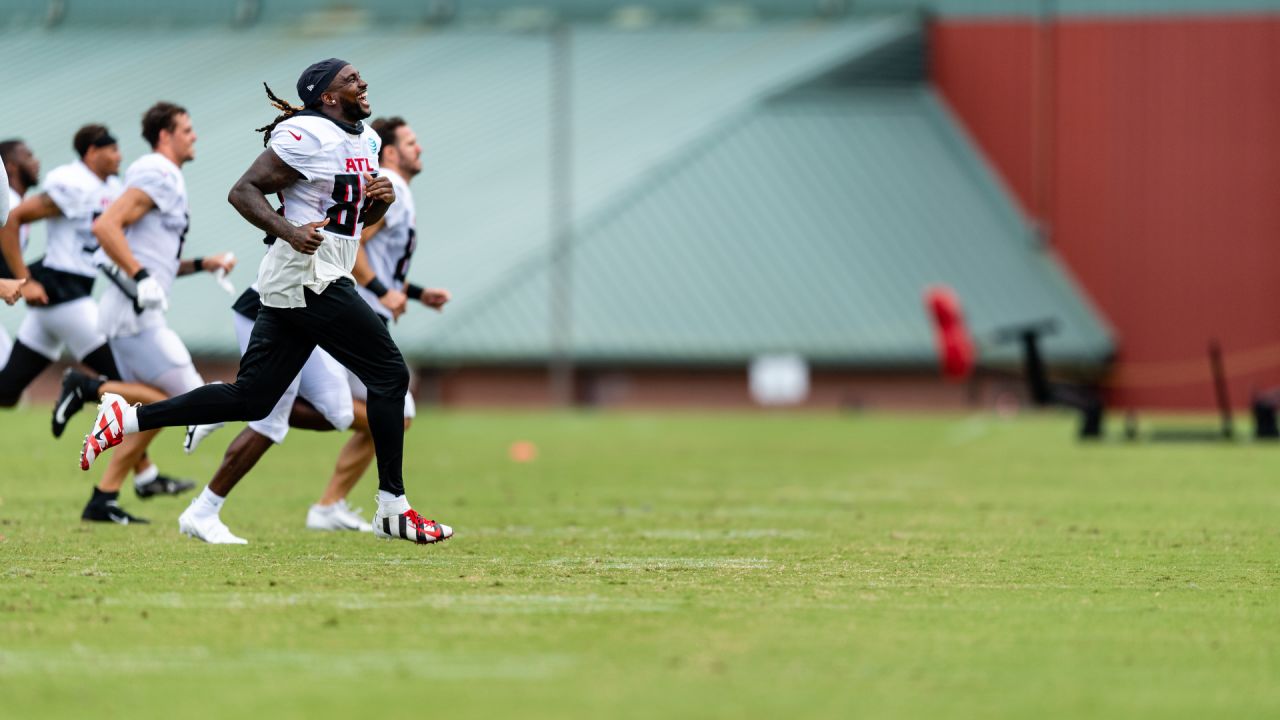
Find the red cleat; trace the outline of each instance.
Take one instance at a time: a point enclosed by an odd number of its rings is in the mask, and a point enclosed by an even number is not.
[[[80,469],[87,471],[97,457],[107,450],[120,444],[124,438],[123,415],[128,406],[123,397],[113,393],[105,393],[99,405],[96,419],[90,433],[85,437],[80,456]]]
[[[423,518],[412,509],[397,515],[384,515],[380,508],[375,514],[372,522],[375,536],[384,539],[403,539],[420,544],[427,544],[446,540],[454,534],[451,527]]]

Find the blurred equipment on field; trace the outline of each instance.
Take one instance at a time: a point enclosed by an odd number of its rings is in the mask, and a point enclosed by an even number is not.
[[[991,334],[987,347],[1017,343],[1021,347],[1022,369],[1021,376],[1026,382],[1029,400],[1037,407],[1059,406],[1074,409],[1080,413],[1079,438],[1084,439],[1099,439],[1102,433],[1104,407],[1099,390],[1094,386],[1050,380],[1042,349],[1043,338],[1057,331],[1059,325],[1055,319],[1049,318],[1001,327]],[[955,381],[967,381],[977,373],[1008,375],[1010,371],[980,363],[980,344],[975,342],[967,326],[958,296],[947,286],[928,287],[925,294],[926,307],[933,322],[940,362],[945,376]]]

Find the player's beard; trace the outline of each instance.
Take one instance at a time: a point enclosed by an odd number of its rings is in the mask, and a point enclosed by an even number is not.
[[[30,171],[27,167],[19,167],[19,180],[28,187],[31,187],[39,184],[38,174]]]
[[[344,98],[339,98],[339,102],[344,116],[348,121],[353,122],[365,119],[371,116],[371,110],[365,110],[360,104],[358,100],[353,100],[349,101]]]

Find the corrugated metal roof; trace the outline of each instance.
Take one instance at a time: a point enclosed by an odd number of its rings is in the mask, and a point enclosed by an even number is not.
[[[852,365],[928,364],[934,362],[933,342],[920,297],[926,285],[943,282],[957,289],[979,334],[1009,324],[1054,317],[1062,330],[1047,342],[1047,354],[1056,361],[1095,364],[1109,355],[1113,346],[1103,325],[1050,256],[1036,246],[1008,200],[928,89],[914,87],[800,95],[793,101],[762,104],[704,142],[587,224],[578,236],[572,259],[572,355],[582,361],[607,360],[740,362],[763,352],[796,352],[814,361]],[[544,255],[510,272],[506,288],[456,317],[431,345],[410,348],[441,360],[542,358],[549,353],[550,262]]]
[[[120,139],[126,162],[146,152],[137,130],[142,111],[156,99],[172,100],[189,107],[198,136],[198,158],[186,169],[193,218],[186,252],[198,254],[233,248],[244,263],[233,277],[241,288],[251,280],[262,251],[260,236],[225,203],[226,192],[262,148],[254,129],[274,117],[261,90],[261,80],[289,96],[299,71],[313,60],[337,53],[358,64],[370,84],[375,113],[405,115],[425,145],[425,172],[413,183],[423,243],[410,276],[415,282],[450,287],[457,299],[447,318],[488,294],[517,265],[546,246],[549,166],[548,87],[549,43],[544,35],[456,31],[365,33],[318,37],[272,30],[65,30],[0,33],[14,96],[27,99],[22,110],[5,116],[0,135],[26,137],[48,169],[73,159],[69,140],[79,124],[105,121]],[[602,28],[577,29],[573,37],[576,153],[574,172],[578,219],[589,217],[640,177],[734,114],[778,88],[901,33],[906,20],[880,19],[839,23],[778,23],[733,32],[674,27],[626,33]],[[196,353],[235,354],[226,298],[207,278],[199,276],[176,283],[170,322]],[[395,335],[408,347],[425,348],[442,322],[419,312],[398,324]],[[16,328],[21,312],[0,312],[0,322]]]
[[[648,14],[646,22],[730,22],[750,23],[759,19],[793,18],[846,13],[926,10],[947,17],[1133,16],[1280,12],[1279,0],[1055,0],[1051,3],[1044,0],[858,0],[843,5],[831,2],[783,0],[513,0],[454,0],[448,4],[408,0],[270,0],[254,4],[236,0],[211,0],[175,2],[171,0],[113,0],[109,2],[52,3],[48,0],[4,0],[0,26],[36,27],[49,23],[52,6],[58,27],[127,28],[229,27],[236,24],[256,24],[311,28],[318,25],[338,23],[366,28],[423,26],[428,23],[499,24],[522,22],[533,27],[557,17],[583,21],[608,21],[621,12]]]

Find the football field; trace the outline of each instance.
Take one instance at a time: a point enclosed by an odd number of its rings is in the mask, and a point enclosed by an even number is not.
[[[456,528],[455,539],[436,547],[306,531],[302,520],[327,479],[343,435],[296,431],[261,462],[228,502],[222,518],[249,546],[210,546],[178,535],[175,520],[188,498],[139,501],[127,489],[121,503],[154,524],[126,527],[82,524],[77,517],[95,477],[75,467],[84,412],[60,442],[49,437],[47,407],[0,414],[5,449],[0,492],[0,718],[167,718],[300,717],[543,718],[684,717],[1263,718],[1280,714],[1280,446],[1076,444],[1070,417],[661,414],[425,413],[406,437],[406,483],[415,508]],[[206,482],[237,427],[214,434],[194,457],[182,456],[176,430],[161,434],[154,452],[166,472]],[[513,463],[507,448],[522,439],[538,447],[534,462]],[[368,475],[351,498],[371,512],[376,482]]]

